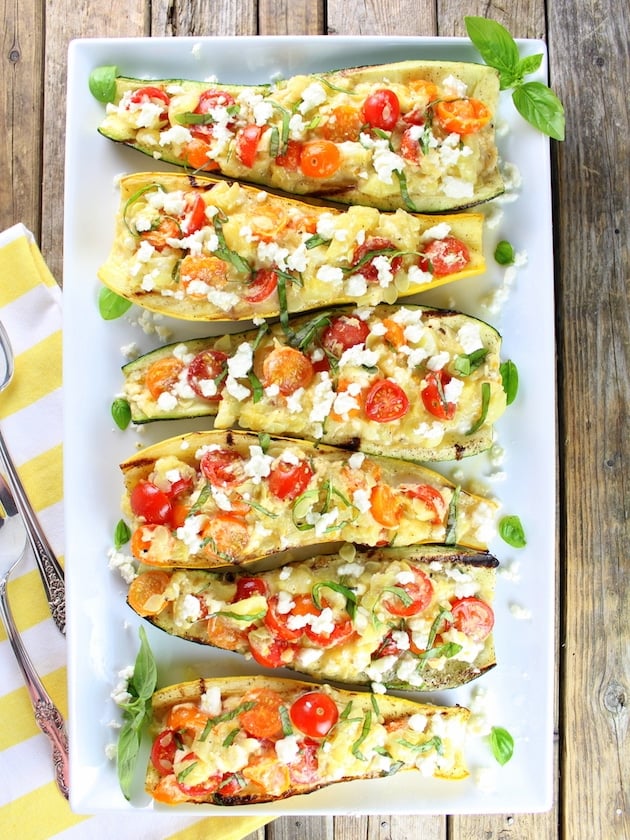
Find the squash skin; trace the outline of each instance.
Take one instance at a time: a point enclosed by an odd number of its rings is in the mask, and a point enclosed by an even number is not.
[[[183,534],[179,536],[167,525],[159,526],[151,552],[138,558],[145,564],[160,568],[218,569],[233,566],[249,567],[257,561],[284,562],[290,559],[290,552],[310,550],[324,553],[344,541],[376,546],[395,537],[397,545],[449,543],[486,550],[488,529],[497,512],[498,503],[458,488],[441,475],[425,467],[389,457],[371,456],[350,470],[351,453],[339,448],[274,436],[268,440],[267,450],[270,458],[278,458],[288,449],[314,464],[313,478],[308,487],[316,493],[337,488],[330,509],[336,507],[339,524],[319,532],[312,526],[304,528],[302,508],[294,507],[305,495],[304,491],[291,505],[273,499],[264,481],[244,480],[238,487],[239,496],[252,500],[247,516],[249,540],[237,550],[217,553],[205,544],[189,549]],[[194,432],[174,437],[143,449],[121,464],[124,481],[123,512],[134,529],[140,529],[143,523],[132,511],[130,501],[131,492],[142,480],[156,480],[155,471],[163,473],[174,466],[172,459],[197,471],[200,458],[208,448],[232,451],[247,459],[260,442],[257,434],[231,430]],[[431,485],[442,495],[441,506],[454,507],[436,518],[436,513],[419,502],[406,500],[395,528],[385,527],[365,509],[361,512],[351,501],[352,487],[358,472],[367,473],[365,491],[376,485],[390,486],[394,494],[401,485]],[[211,519],[219,513],[218,504],[208,498],[199,513]],[[324,502],[314,496],[307,510],[319,505],[324,512]],[[197,474],[198,491],[210,483]]]
[[[373,177],[368,185],[354,175],[339,174],[330,178],[307,178],[303,174],[278,165],[269,153],[258,154],[254,166],[244,166],[230,150],[215,157],[219,174],[289,193],[321,198],[343,204],[361,204],[386,211],[400,208],[431,213],[465,209],[502,194],[504,187],[498,168],[492,120],[476,134],[463,139],[473,150],[477,171],[471,196],[451,195],[433,184],[427,187],[408,164],[403,169],[407,187],[407,197],[394,178],[388,185]],[[301,94],[312,83],[323,85],[327,91],[331,105],[337,101],[335,89],[341,88],[352,93],[358,85],[371,90],[383,85],[385,79],[390,86],[406,85],[411,81],[420,79],[440,85],[447,78],[454,77],[466,84],[466,95],[481,100],[495,115],[499,90],[498,73],[484,64],[430,61],[404,61],[399,63],[352,68],[310,76],[296,76],[278,84],[246,86],[207,83],[189,80],[168,79],[147,81],[125,77],[118,77],[114,106],[120,101],[125,92],[137,90],[147,84],[176,91],[182,105],[172,104],[169,111],[172,126],[175,115],[193,111],[201,93],[209,88],[223,92],[237,99],[244,90],[272,99],[278,105],[269,123],[282,132],[282,109],[289,114],[302,101]],[[131,146],[145,154],[179,166],[187,164],[181,147],[161,143],[158,132],[138,131],[110,108],[98,130],[107,138]],[[317,108],[309,108],[308,119],[317,119]],[[365,157],[359,147],[357,160],[361,165]],[[353,101],[360,108],[363,94]]]
[[[286,309],[290,314],[348,302],[368,306],[432,290],[442,285],[476,276],[484,272],[486,265],[483,253],[483,215],[478,213],[435,216],[411,214],[399,209],[394,215],[376,212],[373,208],[354,207],[343,209],[309,205],[293,198],[273,196],[254,187],[209,177],[162,173],[138,173],[120,179],[120,201],[110,253],[98,272],[100,280],[118,295],[153,312],[189,321],[231,321],[277,317],[281,312],[279,294],[273,294],[262,300],[249,301],[247,294],[254,271],[269,267],[270,259],[264,250],[271,240],[280,253],[303,253],[304,269],[290,271],[296,282],[285,281]],[[229,305],[202,295],[182,293],[177,271],[181,261],[190,253],[185,246],[156,251],[147,259],[139,256],[144,234],[134,231],[134,221],[155,212],[148,203],[153,195],[201,196],[210,212],[223,219],[222,232],[229,248],[252,269],[250,275],[227,264],[229,281],[220,291],[233,293],[238,299]],[[370,281],[360,296],[351,293],[348,283],[323,283],[317,279],[318,270],[328,266],[341,267],[350,276],[348,260],[356,246],[353,240],[360,230],[365,239],[386,239],[404,254],[402,266],[387,285]],[[467,248],[470,260],[462,269],[445,275],[416,271],[417,255],[427,242],[422,237],[438,226],[445,228]],[[312,231],[321,222],[334,218],[336,229],[344,238],[304,249],[304,240],[312,237],[298,227],[298,218]],[[263,232],[257,238],[255,221],[272,219],[273,235]],[[215,237],[213,215],[195,235],[204,234],[206,240]],[[148,287],[144,280],[145,275],[152,278]]]
[[[225,404],[195,398],[187,403],[182,401],[173,409],[164,409],[148,395],[144,385],[146,373],[152,363],[171,354],[176,347],[185,348],[192,354],[209,347],[219,349],[231,356],[242,342],[254,342],[257,330],[166,345],[123,366],[125,399],[130,403],[133,422],[141,424],[151,421],[201,416],[216,417],[215,428],[225,428],[238,425],[242,428],[281,434],[289,434],[316,442],[359,449],[369,454],[388,455],[414,461],[429,462],[463,458],[487,450],[493,443],[492,425],[505,409],[505,398],[499,375],[501,337],[497,331],[485,322],[460,313],[409,304],[399,307],[382,304],[374,309],[374,317],[389,319],[400,309],[421,314],[436,325],[435,334],[439,337],[440,331],[454,333],[464,325],[477,325],[485,347],[489,350],[483,376],[481,370],[471,375],[469,382],[485,379],[492,383],[492,397],[487,422],[477,431],[471,434],[448,432],[440,442],[422,441],[418,435],[409,433],[410,426],[393,425],[390,432],[385,424],[379,424],[379,439],[366,436],[362,419],[349,417],[343,424],[326,424],[320,438],[315,437],[314,430],[302,419],[297,431],[295,415],[277,409],[263,401],[259,413],[250,397],[239,404],[229,395],[225,395]],[[289,322],[295,332],[318,316],[298,316]],[[286,337],[280,325],[273,325],[268,338],[286,344]],[[354,313],[354,307],[341,307],[324,311],[329,318]],[[410,391],[412,402],[420,399],[419,388],[417,393]],[[430,423],[434,418],[427,415],[424,419]]]
[[[345,709],[350,702],[355,713],[364,717],[375,715],[374,699],[370,694],[317,684],[307,681],[260,676],[240,676],[220,678],[203,678],[166,687],[156,692],[152,699],[153,724],[152,729],[157,736],[162,728],[170,709],[180,703],[197,703],[207,691],[219,688],[222,697],[240,698],[252,691],[269,690],[280,694],[290,703],[294,698],[314,690],[322,691],[334,700],[340,709]],[[402,723],[401,735],[418,736],[405,722],[414,715],[426,718],[427,735],[436,730],[446,734],[442,739],[442,746],[445,752],[443,764],[434,768],[433,777],[455,782],[467,778],[469,773],[464,756],[465,727],[470,715],[469,710],[462,706],[446,707],[388,695],[379,695],[376,702],[383,725]],[[179,802],[208,803],[220,806],[255,804],[282,800],[292,796],[311,793],[329,784],[359,779],[375,778],[388,774],[371,768],[369,772],[348,774],[339,778],[299,783],[293,782],[288,789],[275,797],[257,786],[249,785],[241,795],[222,795],[218,792],[189,798],[182,796]],[[153,797],[162,777],[149,760],[145,778],[145,789]],[[398,771],[415,769],[414,764],[404,762]],[[433,719],[439,721],[434,731]]]
[[[267,599],[286,587],[292,592],[291,581],[295,573],[300,593],[305,578],[314,583],[327,579],[339,582],[336,570],[350,563],[364,566],[370,576],[379,576],[401,568],[417,569],[429,578],[440,591],[432,597],[436,603],[456,598],[454,576],[475,586],[475,596],[493,606],[497,560],[487,552],[477,552],[460,547],[422,546],[421,547],[358,549],[350,561],[338,554],[316,556],[302,562],[293,563],[278,581],[277,570],[256,572],[256,577],[267,583]],[[329,654],[326,650],[314,661],[296,659],[283,661],[282,666],[318,680],[369,686],[376,681],[392,691],[432,691],[456,688],[478,678],[497,664],[492,631],[485,639],[472,660],[449,658],[438,668],[425,667],[413,673],[421,673],[422,679],[401,678],[401,664],[421,663],[403,650],[388,655],[395,657],[379,679],[365,670],[378,656],[394,624],[398,630],[408,628],[403,617],[388,625],[386,612],[381,620],[368,622],[363,631],[356,630],[362,642],[357,647],[354,635],[336,645]],[[217,647],[250,657],[250,647],[245,635],[229,636],[229,647],[209,638],[207,621],[192,622],[186,627],[175,618],[173,602],[169,602],[158,613],[142,616],[149,622],[167,633],[199,644]],[[214,603],[222,600],[239,579],[251,576],[252,570],[223,572],[175,572],[177,592],[188,591],[206,595]],[[254,621],[227,619],[228,627],[248,633],[264,625],[259,618]],[[358,609],[371,613],[374,608],[372,592],[369,598],[355,586]],[[422,613],[412,618],[432,622],[436,610],[435,605],[426,619]],[[220,610],[235,609],[227,602]],[[348,579],[347,586],[356,585],[359,581]],[[242,609],[246,612],[253,610],[253,606]],[[414,621],[410,619],[409,628],[414,627]]]

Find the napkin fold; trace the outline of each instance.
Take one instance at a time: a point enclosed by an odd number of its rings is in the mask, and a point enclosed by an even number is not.
[[[11,340],[15,357],[15,378],[0,396],[0,421],[5,438],[21,478],[55,553],[63,564],[62,397],[62,295],[30,231],[20,223],[0,233],[0,318]],[[49,743],[36,725],[27,691],[3,629],[0,628],[0,765],[0,822],[3,837],[19,837],[23,840],[45,840],[54,836],[60,840],[111,840],[239,840],[271,820],[263,817],[221,817],[201,818],[154,812],[117,813],[88,816],[73,813],[55,785]],[[50,615],[31,548],[13,575],[8,588],[12,610],[26,647],[41,678],[60,711],[67,717],[66,646]]]

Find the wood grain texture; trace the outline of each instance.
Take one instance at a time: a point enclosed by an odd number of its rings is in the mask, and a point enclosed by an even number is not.
[[[561,433],[564,446],[560,479],[565,488],[564,641],[560,678],[563,689],[562,722],[562,836],[625,839],[630,837],[629,793],[630,767],[630,648],[628,640],[628,605],[630,601],[630,565],[628,515],[630,503],[628,412],[630,404],[630,336],[628,220],[630,216],[630,168],[627,81],[630,76],[628,15],[611,2],[596,2],[584,6],[581,16],[559,4],[552,7],[549,21],[552,81],[568,106],[568,140],[556,152],[557,216],[556,256],[559,266],[557,293],[561,315],[558,328]],[[572,226],[564,208],[569,208],[577,226]]]
[[[43,97],[41,85],[42,70],[42,36],[44,23],[41,4],[31,0],[18,5],[10,0],[1,3],[3,27],[2,52],[0,67],[0,125],[4,126],[0,142],[0,231],[21,220],[38,236],[40,232],[41,185],[42,154],[41,114]]]

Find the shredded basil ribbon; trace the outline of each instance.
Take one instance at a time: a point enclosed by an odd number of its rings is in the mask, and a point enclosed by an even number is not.
[[[314,603],[318,609],[322,609],[321,601],[319,596],[322,589],[327,588],[332,590],[344,596],[346,600],[345,608],[352,620],[356,616],[357,598],[354,591],[347,587],[334,581],[320,581],[312,587],[311,595]]]

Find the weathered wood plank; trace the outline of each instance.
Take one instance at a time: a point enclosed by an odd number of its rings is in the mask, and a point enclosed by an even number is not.
[[[387,2],[376,0],[369,2],[362,0],[334,0],[327,3],[327,18],[328,34],[333,35],[433,35],[437,34],[437,24],[435,4],[422,0],[391,0]]]
[[[3,2],[1,7],[3,24],[2,55],[0,66],[0,125],[4,126],[0,143],[0,230],[22,221],[38,238],[40,233],[41,179],[41,113],[43,101],[42,85],[43,19],[41,3],[25,0],[19,6],[14,2]]]
[[[221,4],[212,0],[175,0],[168,2],[161,1],[149,3],[151,18],[151,35],[156,36],[192,36],[247,35],[257,34],[257,5],[255,1],[245,2],[238,0],[222,0]]]
[[[259,29],[260,35],[321,35],[325,34],[325,0],[311,0],[311,2],[297,3],[292,0],[259,0],[258,8]]]
[[[69,40],[80,37],[105,37],[138,36],[145,34],[145,5],[143,0],[125,2],[115,14],[111,5],[93,4],[86,0],[61,5],[55,0],[48,0],[46,8],[46,44],[45,65],[42,85],[44,96],[43,131],[44,140],[41,156],[43,161],[42,186],[41,249],[54,276],[60,281],[62,277],[62,234],[64,177],[67,52]],[[77,166],[93,165],[93,162],[76,161]]]
[[[330,816],[324,816],[296,817],[282,817],[266,825],[266,840],[273,840],[310,840],[320,840],[334,837],[334,818]]]
[[[556,254],[561,268],[557,290],[562,316],[558,323],[559,380],[562,385],[561,432],[565,446],[560,479],[565,488],[564,512],[567,520],[563,582],[566,590],[564,654],[561,666],[563,742],[561,788],[563,837],[630,838],[629,780],[630,776],[629,732],[630,652],[628,625],[630,582],[628,508],[630,500],[628,414],[630,402],[630,315],[628,299],[629,255],[627,224],[630,213],[630,155],[627,138],[630,130],[626,80],[630,78],[629,21],[611,1],[584,4],[579,14],[559,3],[550,7],[551,77],[569,112],[567,140],[557,151],[558,215]]]

